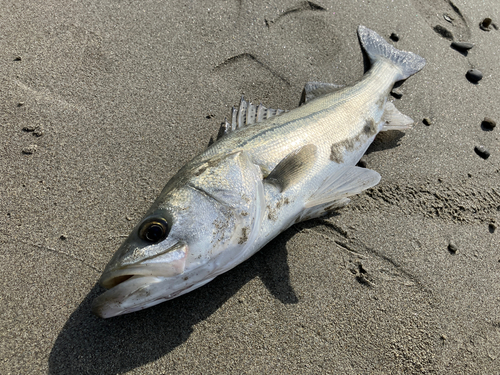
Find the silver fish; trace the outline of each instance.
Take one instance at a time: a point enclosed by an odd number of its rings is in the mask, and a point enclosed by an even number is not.
[[[381,178],[377,172],[355,166],[379,131],[409,128],[414,121],[398,111],[386,98],[396,81],[404,80],[424,67],[426,61],[416,54],[398,50],[372,30],[359,25],[358,32],[360,41],[372,64],[370,69],[359,82],[344,88],[329,84],[313,82],[306,84],[299,107],[288,112],[253,105],[242,99],[238,109],[233,109],[232,122],[224,125],[222,138],[183,167],[167,184],[150,209],[107,264],[99,283],[108,290],[95,299],[92,309],[97,316],[107,318],[140,310],[174,298],[200,287],[249,258],[280,233],[295,223],[321,216],[348,203],[349,197],[377,184]]]

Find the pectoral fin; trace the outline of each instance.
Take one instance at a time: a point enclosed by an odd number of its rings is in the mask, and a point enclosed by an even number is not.
[[[308,144],[291,153],[282,160],[272,171],[265,180],[265,182],[270,183],[279,187],[280,191],[284,191],[290,186],[301,180],[310,170],[316,161],[317,155],[317,146],[312,144]]]

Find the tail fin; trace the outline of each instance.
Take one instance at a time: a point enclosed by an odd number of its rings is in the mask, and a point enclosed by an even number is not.
[[[405,79],[421,70],[425,66],[426,62],[425,59],[418,55],[413,53],[399,50],[388,43],[379,35],[375,32],[361,25],[358,28],[358,35],[363,48],[368,55],[372,64],[381,56],[388,59],[401,69],[401,74],[399,80]]]

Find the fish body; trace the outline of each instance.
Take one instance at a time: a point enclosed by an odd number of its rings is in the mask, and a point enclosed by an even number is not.
[[[225,123],[223,137],[184,166],[167,184],[155,202],[109,262],[100,280],[101,285],[109,289],[94,301],[93,312],[105,318],[140,310],[186,293],[203,285],[247,259],[280,233],[295,223],[323,215],[348,203],[349,197],[377,184],[381,178],[377,172],[355,166],[379,131],[408,128],[414,122],[399,111],[386,99],[395,82],[406,78],[423,68],[426,60],[410,52],[399,51],[374,32],[360,25],[358,32],[361,43],[371,62],[372,66],[359,82],[345,88],[316,82],[307,84],[302,95],[301,106],[288,112],[272,110],[251,104],[242,99],[239,108],[233,111],[232,123]]]

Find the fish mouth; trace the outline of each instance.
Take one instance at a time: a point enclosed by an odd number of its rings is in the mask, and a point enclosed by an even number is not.
[[[153,276],[130,276],[120,282],[99,296],[93,301],[92,308],[92,312],[96,315],[102,318],[108,318],[129,313],[147,308],[163,302],[169,298],[163,294],[164,290],[162,286],[169,278]]]
[[[187,244],[183,242],[179,242],[166,250],[132,263],[122,261],[125,265],[116,264],[115,262],[110,262],[98,282],[106,289],[110,289],[135,276],[152,276],[171,277],[180,274],[184,272],[188,251],[189,249]]]
[[[135,276],[131,274],[129,275],[115,276],[107,279],[104,281],[99,283],[105,288],[110,289],[123,282]]]
[[[92,306],[92,313],[103,318],[107,318],[143,309],[155,305],[171,298],[169,295],[164,294],[169,291],[165,284],[184,272],[189,247],[184,243],[178,243],[166,251],[154,256],[143,259],[137,263],[120,267],[106,268],[99,281],[100,285],[108,290],[95,299]]]

